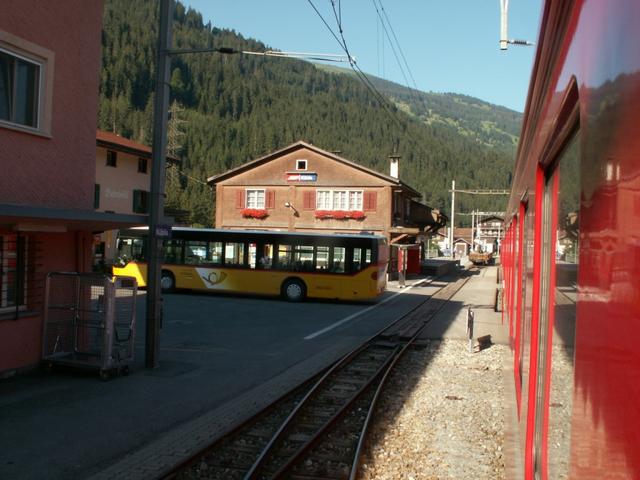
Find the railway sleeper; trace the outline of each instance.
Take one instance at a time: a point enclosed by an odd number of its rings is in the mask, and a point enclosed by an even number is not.
[[[330,466],[319,465],[312,467],[308,467],[304,469],[297,470],[286,478],[290,479],[313,480],[345,479],[349,477],[350,467],[345,465],[336,467]]]
[[[419,338],[421,339],[416,339],[408,348],[415,351],[418,350],[422,350],[428,347],[429,347],[430,343],[431,343],[429,339],[425,339]]]

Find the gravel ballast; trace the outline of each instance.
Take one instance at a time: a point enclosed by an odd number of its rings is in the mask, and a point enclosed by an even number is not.
[[[467,341],[461,340],[429,340],[425,349],[408,351],[385,388],[385,393],[378,406],[361,465],[359,478],[364,480],[505,479],[505,472],[503,453],[504,434],[503,393],[503,367],[510,350],[507,346],[494,344],[483,350],[469,353]]]

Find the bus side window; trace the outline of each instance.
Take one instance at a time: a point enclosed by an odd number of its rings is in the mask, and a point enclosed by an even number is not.
[[[165,263],[182,264],[183,262],[183,248],[184,244],[183,240],[167,240],[165,244],[165,250],[164,261]]]
[[[311,245],[296,245],[293,249],[294,270],[308,272],[313,271],[313,261],[314,247]]]
[[[144,249],[144,245],[145,241],[141,238],[133,238],[131,246],[131,256],[132,260],[139,261],[145,261]]]
[[[361,270],[363,268],[362,253],[362,249],[358,248],[354,248],[353,252],[352,269],[353,272],[357,272]]]
[[[263,245],[258,245],[258,249],[257,253],[259,253],[259,257],[257,263],[257,269],[272,269],[272,261],[273,253],[274,249],[272,244],[265,244]]]
[[[225,249],[224,264],[227,266],[240,266],[244,265],[244,243],[240,242],[226,242],[225,245]]]
[[[144,239],[140,238],[118,238],[118,255],[122,261],[145,261]]]
[[[333,252],[331,268],[331,272],[336,273],[344,273],[345,271],[346,251],[345,247],[333,247]]]
[[[222,265],[223,251],[223,246],[222,242],[217,241],[215,242],[209,242],[208,246],[208,250],[207,263],[210,263],[218,265]]]
[[[292,246],[288,245],[279,245],[278,247],[277,268],[284,270],[290,270],[292,266],[291,264],[292,256]]]
[[[330,250],[328,246],[316,246],[316,262],[315,267],[316,271],[329,271],[329,256]]]
[[[207,243],[203,241],[187,241],[185,247],[185,264],[201,264],[206,262],[206,251]]]

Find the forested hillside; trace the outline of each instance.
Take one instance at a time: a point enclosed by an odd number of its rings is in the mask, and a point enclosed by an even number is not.
[[[466,96],[417,92],[373,77],[378,89],[391,98],[391,107],[383,108],[375,98],[354,76],[299,60],[209,53],[174,56],[172,63],[171,87],[172,111],[169,132],[169,142],[174,154],[182,159],[181,173],[170,169],[167,184],[167,206],[189,210],[193,224],[210,225],[212,220],[213,194],[204,183],[206,178],[302,139],[326,150],[340,150],[342,156],[382,172],[388,173],[388,156],[396,149],[401,156],[400,175],[405,182],[424,193],[424,202],[449,213],[450,181],[455,178],[457,186],[472,188],[507,188],[511,178],[511,167],[522,115]],[[157,37],[157,3],[153,0],[106,0],[102,41],[103,53],[98,124],[101,128],[147,144],[151,141],[155,42]],[[269,46],[203,22],[200,14],[177,3],[174,18],[173,42],[176,48],[228,47],[244,50],[263,51]],[[456,211],[467,211],[473,208],[501,210],[506,199],[494,197],[475,198],[461,195],[456,201]]]

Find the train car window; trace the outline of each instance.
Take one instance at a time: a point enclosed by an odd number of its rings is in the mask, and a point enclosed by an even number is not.
[[[220,265],[222,264],[223,252],[223,242],[209,242],[208,244],[207,263],[210,263]]]
[[[244,250],[245,244],[242,242],[226,242],[224,252],[224,264],[227,266],[240,266],[244,264]]]
[[[316,271],[327,271],[329,268],[329,254],[330,248],[327,246],[316,246],[316,263],[315,265]]]
[[[207,257],[207,242],[203,241],[186,241],[185,246],[185,264],[199,264],[206,263]]]
[[[569,478],[571,430],[570,432],[574,390],[574,352],[576,325],[577,282],[578,276],[580,245],[580,175],[578,135],[575,135],[561,156],[559,164],[554,174],[558,176],[557,223],[555,253],[554,257],[556,277],[553,311],[553,325],[551,353],[551,369],[549,399],[548,444],[555,454],[549,456],[548,469],[548,478]]]

